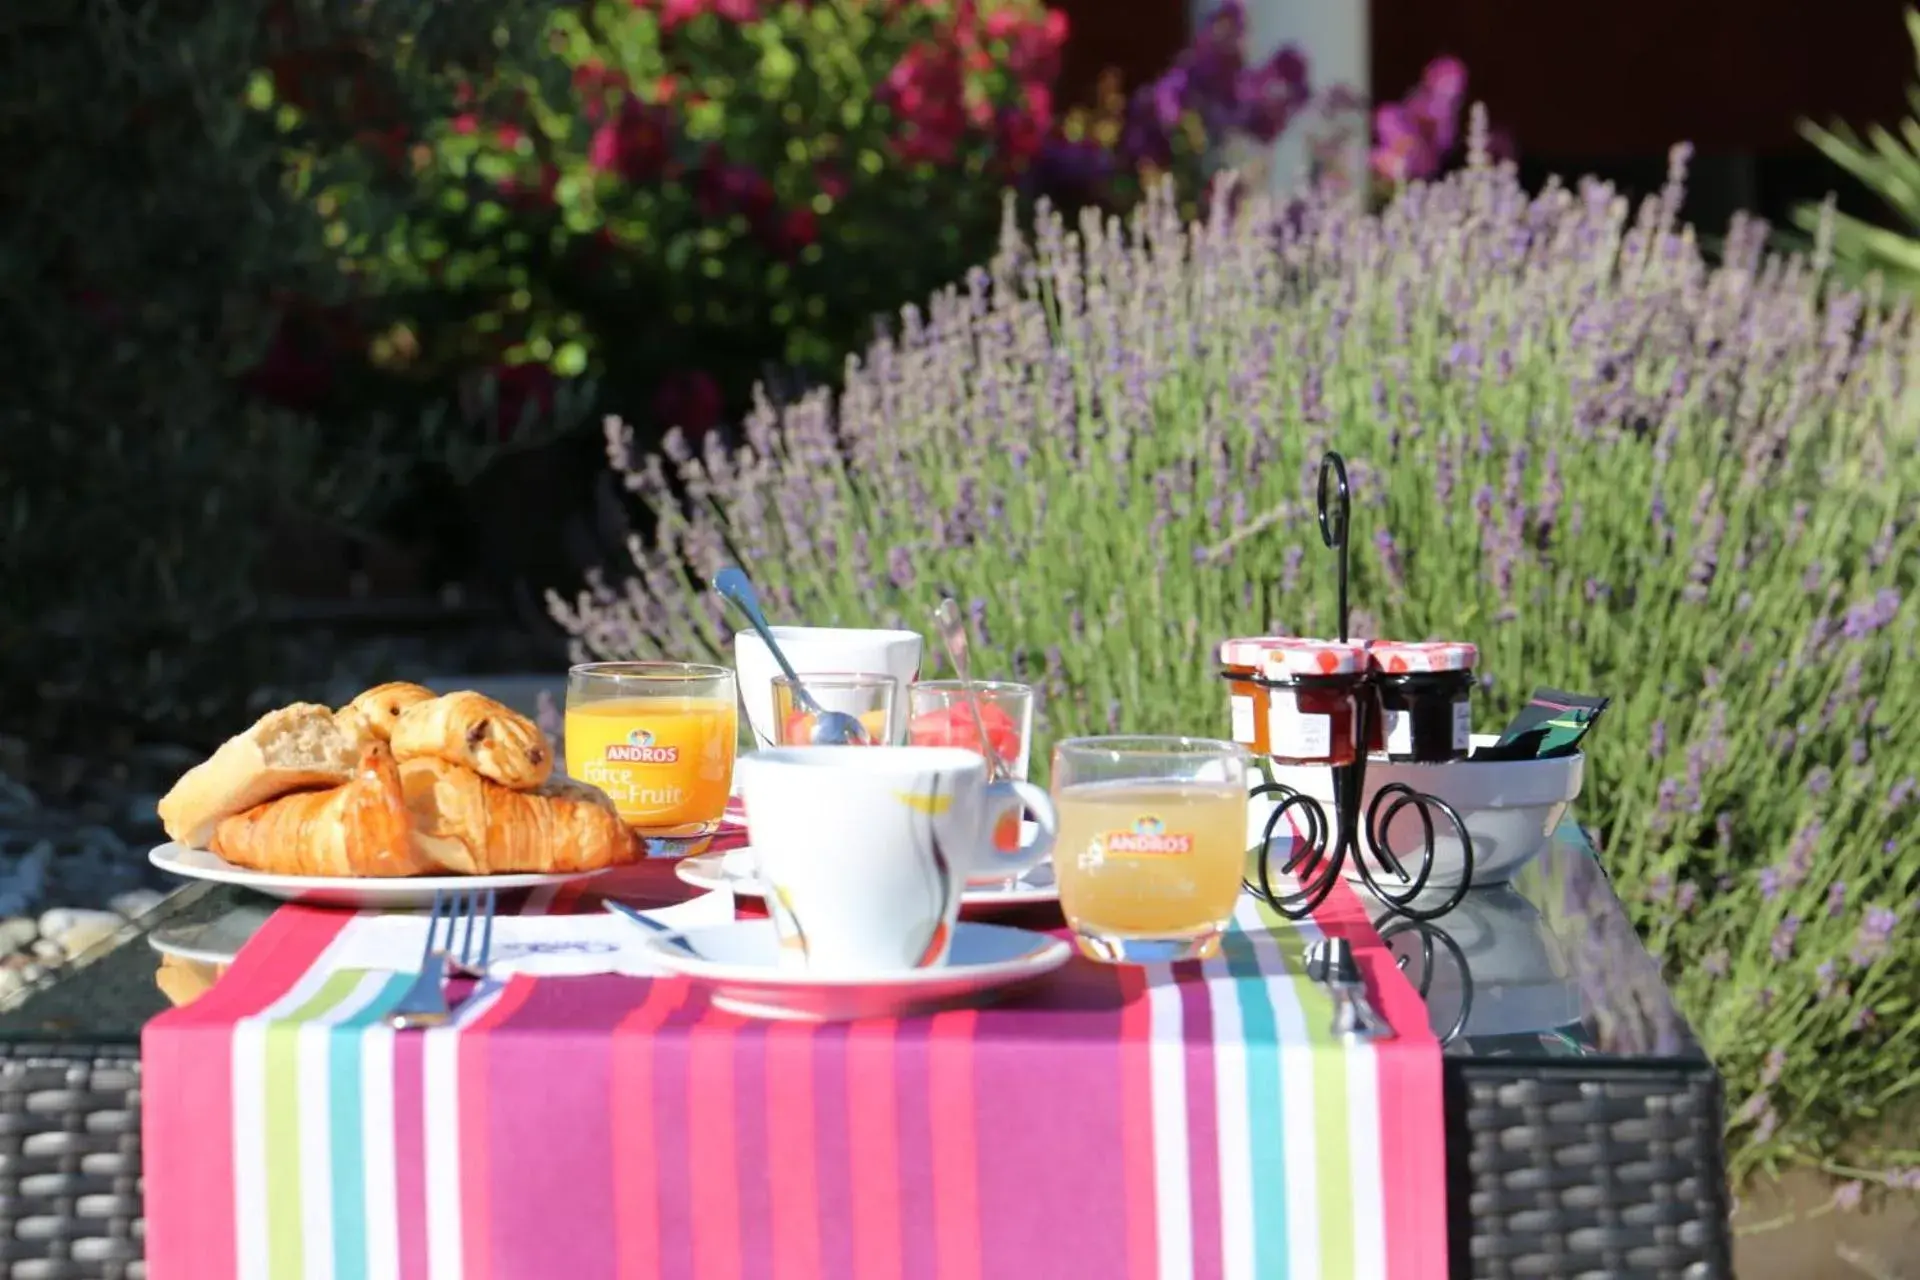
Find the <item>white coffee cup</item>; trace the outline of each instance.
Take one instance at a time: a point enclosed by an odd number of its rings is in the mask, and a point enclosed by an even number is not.
[[[771,747],[743,757],[736,765],[760,881],[782,945],[782,966],[815,974],[879,976],[944,963],[967,879],[1016,877],[1049,856],[1058,824],[1049,794],[1034,784],[1007,780],[988,783],[983,758],[966,749],[939,747]],[[1022,806],[1033,813],[1036,833],[1029,844],[1016,844]]]
[[[769,629],[804,683],[805,676],[846,673],[891,675],[899,684],[889,725],[888,743],[900,743],[906,738],[908,718],[907,687],[918,675],[924,641],[918,633],[901,630],[776,626]],[[758,748],[772,747],[777,741],[772,682],[781,669],[761,638],[751,630],[737,633],[734,640],[736,676],[745,716]]]

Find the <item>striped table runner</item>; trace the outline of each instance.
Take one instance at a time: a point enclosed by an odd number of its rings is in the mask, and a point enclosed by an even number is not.
[[[1076,961],[1019,1002],[922,1018],[820,1026],[749,1021],[716,1009],[681,979],[519,977],[476,996],[450,1028],[397,1036],[380,1024],[405,979],[328,964],[347,915],[285,906],[207,996],[154,1020],[143,1039],[148,1274],[155,1280],[526,1280],[679,1277],[719,1280],[995,1280],[1006,1276],[1399,1279],[1445,1275],[1445,1175],[1439,1050],[1419,1000],[1344,887],[1310,923],[1291,924],[1244,897],[1221,958],[1209,963],[1134,969]],[[1343,1046],[1328,1034],[1331,1004],[1301,973],[1300,947],[1325,932],[1352,939],[1377,1001],[1401,1038],[1376,1046]],[[593,882],[597,889],[531,897],[522,910],[595,910],[597,893],[653,905],[685,895],[666,863],[648,863]]]

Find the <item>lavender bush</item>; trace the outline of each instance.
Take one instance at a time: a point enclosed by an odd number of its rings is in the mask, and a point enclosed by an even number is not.
[[[1487,671],[1479,721],[1497,726],[1537,684],[1605,692],[1616,700],[1594,747],[1583,815],[1686,1011],[1730,1080],[1736,1172],[1790,1161],[1911,1186],[1920,1152],[1874,1145],[1881,1117],[1916,1101],[1920,1021],[1910,990],[1920,945],[1909,908],[1920,873],[1914,818],[1920,691],[1914,669],[1920,425],[1909,405],[1917,334],[1907,307],[1829,283],[1823,262],[1763,257],[1764,226],[1738,219],[1716,266],[1678,222],[1684,153],[1666,191],[1637,208],[1597,181],[1527,195],[1509,168],[1485,164],[1404,192],[1378,215],[1323,195],[1282,211],[1255,199],[1219,202],[1209,224],[1184,228],[1163,197],[1122,226],[1040,215],[1030,239],[1008,230],[998,257],[847,367],[843,391],[751,416],[742,443],[635,458],[620,424],[608,425],[612,460],[661,517],[657,535],[632,547],[638,576],[553,605],[584,655],[720,655],[727,629],[697,582],[726,557],[743,556],[789,621],[920,625],[940,590],[971,602],[984,667],[1042,687],[1041,734],[1225,729],[1209,647],[1229,633],[1323,632],[1332,624],[1332,567],[1311,522],[1314,465],[1329,444],[1347,454],[1354,479],[1358,634],[1476,639]]]

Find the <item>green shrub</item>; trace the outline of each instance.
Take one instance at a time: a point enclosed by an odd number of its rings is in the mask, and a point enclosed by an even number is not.
[[[247,660],[253,639],[234,629],[254,612],[262,531],[271,517],[292,510],[339,518],[363,511],[418,457],[438,457],[454,431],[443,414],[422,426],[406,404],[325,421],[330,379],[290,350],[289,296],[329,301],[340,277],[311,213],[280,193],[273,133],[242,101],[250,70],[262,59],[315,42],[390,39],[420,22],[418,4],[276,5],[266,14],[235,6],[159,7],[108,0],[21,0],[0,14],[0,97],[13,141],[0,180],[0,322],[8,336],[0,362],[0,711],[10,732],[97,737],[103,725],[191,733],[212,718],[230,719],[261,672]],[[309,392],[295,407],[268,407],[254,393],[262,368]],[[475,30],[442,19],[422,58],[443,59]],[[467,5],[485,42],[498,24]]]
[[[1673,185],[1638,209],[1596,181],[1528,196],[1508,169],[1476,168],[1405,191],[1378,215],[1317,198],[1280,212],[1259,201],[1186,230],[1163,200],[1122,229],[1042,215],[1031,239],[1010,236],[992,266],[902,317],[901,335],[849,365],[843,390],[749,419],[746,447],[638,457],[615,426],[613,451],[662,521],[628,584],[599,583],[555,608],[583,654],[718,656],[728,632],[699,583],[725,557],[750,565],[785,621],[921,625],[942,590],[973,605],[981,668],[1038,684],[1043,738],[1095,731],[1219,731],[1225,719],[1210,648],[1231,633],[1324,633],[1332,623],[1331,565],[1311,520],[1315,464],[1329,445],[1348,455],[1356,496],[1356,633],[1477,640],[1487,676],[1477,718],[1501,724],[1537,684],[1607,693],[1616,701],[1594,741],[1582,815],[1686,1011],[1730,1081],[1737,1172],[1764,1162],[1862,1160],[1895,1181],[1916,1152],[1855,1149],[1876,1116],[1914,1098],[1920,1018],[1910,988],[1920,942],[1909,908],[1920,878],[1913,775],[1920,772],[1920,682],[1913,681],[1920,427],[1906,401],[1917,336],[1906,312],[1824,283],[1804,262],[1762,258],[1763,227],[1736,222],[1716,266],[1676,222],[1679,159]]]
[[[832,375],[845,355],[870,340],[876,318],[948,281],[992,250],[1004,189],[1050,190],[1079,202],[1130,205],[1144,171],[1175,171],[1196,192],[1207,141],[1242,134],[1271,139],[1306,102],[1305,64],[1292,49],[1259,66],[1243,66],[1238,1],[1225,5],[1163,91],[1063,119],[1052,98],[1066,19],[1035,0],[784,0],[692,0],[654,5],[597,0],[554,7],[543,34],[479,62],[420,69],[402,50],[380,70],[416,95],[409,119],[375,118],[361,99],[321,101],[298,85],[302,65],[265,67],[251,99],[282,128],[293,189],[313,204],[352,281],[355,335],[378,384],[448,389],[479,369],[505,371],[522,398],[538,406],[555,381],[595,373],[603,402],[649,429],[678,423],[697,433],[744,404],[755,380],[774,375],[789,389]]]

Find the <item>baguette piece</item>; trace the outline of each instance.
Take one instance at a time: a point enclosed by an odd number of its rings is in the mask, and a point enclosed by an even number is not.
[[[472,691],[461,691],[419,702],[405,709],[392,727],[391,744],[396,759],[403,761],[429,757],[467,768],[497,783],[523,791],[540,785],[552,775],[552,750],[543,732],[532,721],[491,698]]]
[[[416,848],[450,874],[562,873],[595,870],[635,861],[637,851],[632,835],[603,791],[563,777],[553,778],[534,791],[520,791],[497,784],[464,767],[431,757],[417,757],[399,762],[402,789],[411,817]]]
[[[366,690],[335,714],[336,719],[354,745],[356,752],[375,741],[390,742],[393,725],[409,707],[437,696],[432,690],[410,682],[388,682]]]
[[[158,815],[169,837],[187,847],[206,848],[218,821],[293,791],[341,784],[352,775],[355,757],[348,737],[339,729],[329,708],[303,702],[266,713],[252,727],[225,742],[213,755],[184,774],[158,803]]]
[[[377,743],[363,750],[351,781],[330,789],[288,795],[222,821],[216,828],[211,850],[236,866],[282,875],[341,877],[402,877],[435,871],[437,866],[416,849],[395,763],[386,745]]]

